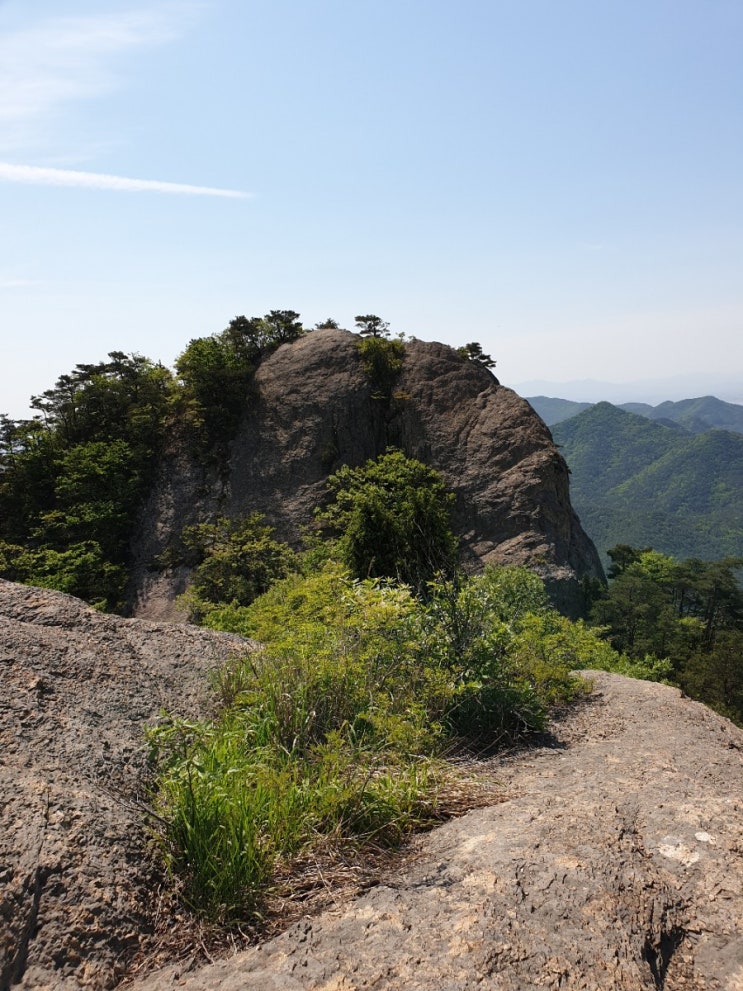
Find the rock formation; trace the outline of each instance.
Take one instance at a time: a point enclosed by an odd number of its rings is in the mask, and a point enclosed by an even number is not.
[[[233,444],[226,475],[209,474],[178,444],[165,459],[135,543],[138,559],[134,613],[145,618],[175,617],[174,595],[183,589],[187,571],[158,572],[150,566],[184,526],[220,512],[230,516],[261,512],[282,539],[296,544],[326,496],[326,476],[343,464],[359,465],[394,446],[437,469],[456,496],[454,527],[462,539],[463,560],[471,568],[486,562],[528,564],[544,576],[557,603],[568,610],[577,608],[577,579],[602,575],[601,564],[569,503],[569,472],[546,427],[526,401],[501,385],[487,369],[461,357],[452,347],[414,340],[406,344],[403,367],[391,396],[383,397],[363,368],[357,345],[360,338],[344,330],[323,329],[281,347],[260,365],[256,377],[257,399],[250,404]]]
[[[163,708],[194,716],[205,708],[208,671],[245,642],[188,626],[160,625],[102,615],[74,598],[55,592],[0,581],[0,991],[17,986],[54,988],[113,988],[134,955],[147,945],[152,932],[153,902],[160,881],[147,850],[148,838],[139,798],[146,797],[147,760],[144,731]]]
[[[300,923],[265,944],[195,970],[181,960],[125,986],[136,991],[252,991],[314,989],[469,989],[584,991],[742,991],[743,980],[743,732],[672,688],[589,672],[595,688],[584,706],[571,712],[538,747],[492,761],[480,769],[500,781],[504,801],[455,820],[416,841],[402,866],[365,895]],[[0,582],[0,989],[113,989],[137,955],[152,949],[159,876],[147,852],[147,831],[138,799],[146,779],[146,752],[142,732],[164,706],[186,715],[205,711],[205,673],[233,650],[250,648],[235,638],[179,625],[163,625],[105,616],[60,593]]]

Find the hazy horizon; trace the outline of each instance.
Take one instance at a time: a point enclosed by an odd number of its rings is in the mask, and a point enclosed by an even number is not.
[[[683,376],[621,382],[611,382],[589,379],[558,381],[538,379],[515,383],[502,382],[526,398],[539,396],[591,403],[606,401],[613,403],[641,402],[655,406],[667,401],[675,402],[685,399],[695,399],[711,396],[736,405],[743,405],[743,387],[740,381],[723,376]]]

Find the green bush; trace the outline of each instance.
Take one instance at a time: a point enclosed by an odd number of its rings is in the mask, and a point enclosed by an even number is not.
[[[187,527],[180,537],[189,556],[198,563],[193,572],[191,588],[182,599],[193,621],[200,622],[216,607],[225,602],[245,607],[269,588],[273,582],[289,573],[296,565],[296,556],[288,545],[273,539],[273,529],[263,523],[263,517],[257,513],[245,518],[232,520],[221,516],[213,522]]]
[[[167,723],[150,734],[159,771],[157,809],[169,826],[160,841],[170,867],[185,878],[187,897],[195,907],[220,920],[243,919],[259,909],[261,898],[277,859],[285,862],[330,834],[339,842],[387,844],[397,841],[413,825],[433,819],[439,728],[427,718],[427,672],[416,669],[405,630],[415,604],[408,590],[353,582],[329,566],[325,573],[308,580],[289,579],[272,588],[269,604],[257,601],[251,628],[273,633],[274,642],[264,649],[232,662],[215,677],[224,707],[219,720],[205,724]],[[252,610],[232,608],[231,616],[249,614]],[[291,611],[294,626],[288,630],[286,608]]]
[[[363,366],[375,389],[372,398],[386,400],[391,398],[394,385],[402,369],[405,347],[404,343],[397,339],[389,339],[377,336],[368,336],[361,339],[357,344]]]
[[[451,529],[451,513],[454,497],[446,488],[438,472],[415,459],[407,458],[400,450],[390,449],[383,455],[359,467],[345,466],[327,480],[334,501],[317,516],[338,539],[338,552],[352,573],[359,578],[381,578],[396,579],[410,585],[418,595],[425,596],[428,583],[441,575],[451,575],[456,565],[458,542]]]
[[[454,694],[446,716],[451,731],[469,747],[490,749],[527,731],[543,729],[550,709],[569,703],[584,687],[572,674],[574,668],[588,665],[576,662],[579,651],[567,647],[581,635],[582,628],[548,608],[545,588],[539,577],[523,568],[488,566],[482,574],[462,581],[432,583],[430,600],[426,608],[430,650],[439,656],[441,666],[454,676]],[[583,659],[590,654],[591,648],[606,650],[607,645],[594,635],[586,632]],[[558,644],[555,630],[561,630],[564,643]],[[548,643],[548,634],[553,633],[553,643]]]
[[[167,825],[159,839],[169,867],[183,877],[189,902],[214,919],[238,921],[258,912],[278,866],[326,845],[394,844],[411,829],[441,818],[439,789],[451,773],[442,757],[456,746],[484,752],[529,730],[543,728],[550,707],[566,705],[580,690],[570,666],[588,666],[593,651],[612,652],[594,633],[549,611],[542,582],[524,569],[487,569],[483,575],[436,585],[425,601],[397,582],[354,579],[343,564],[329,559],[308,575],[297,573],[279,581],[249,606],[227,605],[208,612],[208,625],[260,640],[266,646],[229,662],[214,675],[214,686],[220,701],[220,716],[208,723],[165,722],[150,735],[158,774],[156,812]]]

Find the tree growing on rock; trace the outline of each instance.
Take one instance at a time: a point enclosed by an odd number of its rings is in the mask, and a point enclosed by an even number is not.
[[[366,315],[356,315],[355,320],[356,325],[362,337],[386,338],[389,337],[389,323],[377,316],[372,314]]]
[[[460,355],[486,368],[494,368],[497,362],[489,355],[484,353],[481,345],[476,342],[471,342],[457,349]]]
[[[390,449],[385,454],[357,468],[345,466],[327,480],[334,500],[329,507],[317,515],[338,536],[341,558],[357,578],[396,578],[410,585],[417,594],[425,595],[428,583],[438,576],[451,574],[456,566],[458,542],[451,528],[451,509],[455,496],[447,490],[439,473],[419,461],[406,457],[400,450]]]

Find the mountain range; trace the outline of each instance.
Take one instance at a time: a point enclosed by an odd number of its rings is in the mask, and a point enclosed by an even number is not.
[[[577,414],[557,421],[553,418],[576,404],[552,398],[540,406],[552,420],[552,433],[571,471],[571,501],[606,564],[608,549],[620,543],[652,548],[679,558],[695,557],[707,560],[728,556],[743,557],[743,408],[707,396],[653,407],[627,403],[623,409],[606,402],[581,407]],[[539,412],[540,403],[532,398],[531,402]]]
[[[670,426],[678,425],[692,433],[698,433],[717,428],[743,433],[743,405],[727,402],[712,395],[697,398],[674,401],[665,401],[655,406],[646,403],[632,402],[613,404],[618,408]],[[527,399],[549,427],[575,416],[595,404],[539,395]]]
[[[559,382],[544,380],[535,380],[505,383],[523,396],[559,396],[576,402],[589,403],[608,401],[616,405],[631,402],[639,402],[655,405],[666,400],[681,400],[689,396],[700,395],[712,395],[731,403],[743,405],[743,384],[739,375],[727,375],[695,372],[686,374],[633,381],[615,382],[586,379]]]

